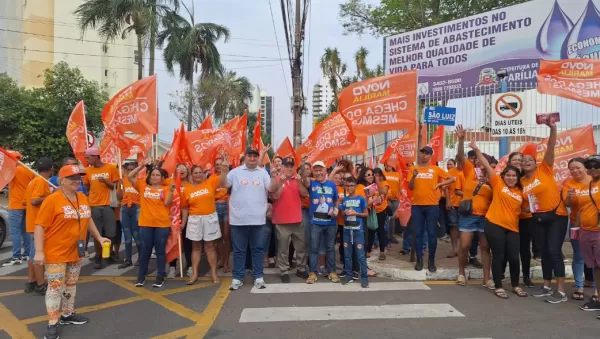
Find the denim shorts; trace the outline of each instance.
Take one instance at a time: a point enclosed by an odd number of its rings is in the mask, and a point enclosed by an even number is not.
[[[29,260],[33,260],[33,259],[35,256],[35,248],[34,237],[34,233],[32,232],[28,232],[26,236],[30,237],[29,238],[30,247],[30,251],[28,255],[29,256]]]
[[[484,232],[485,216],[470,215],[468,216],[460,216],[458,223],[460,232]]]
[[[455,227],[459,225],[459,218],[458,209],[457,207],[453,207],[449,210],[447,210],[447,223],[449,227]]]
[[[224,201],[226,202],[216,202],[216,211],[218,216],[219,222],[220,223],[224,223],[227,219],[228,221],[228,202]]]

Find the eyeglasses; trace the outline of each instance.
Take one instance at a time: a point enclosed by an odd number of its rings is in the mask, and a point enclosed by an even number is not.
[[[594,169],[600,169],[600,163],[596,162],[585,163],[585,168],[589,170]]]
[[[364,176],[368,177],[372,177],[374,175],[372,174],[367,174]]]

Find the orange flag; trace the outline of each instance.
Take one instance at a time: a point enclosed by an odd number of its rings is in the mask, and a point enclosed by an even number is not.
[[[18,161],[11,153],[12,152],[0,148],[0,189],[4,188],[13,178],[16,172]]]
[[[261,110],[259,109],[258,111],[256,123],[253,133],[253,139],[251,147],[258,150],[260,152],[262,151],[262,147],[261,142],[262,144],[261,133]]]
[[[367,136],[387,131],[411,128],[416,125],[417,107],[417,72],[413,70],[369,79],[354,83],[343,89],[338,97],[339,110],[350,122],[356,136]]]
[[[297,168],[300,164],[301,159],[297,156],[289,137],[286,137],[282,142],[279,147],[275,153],[277,155],[284,159],[288,157],[291,157],[295,159],[295,163]]]
[[[128,152],[129,156],[137,155],[141,154],[144,158],[148,156],[148,151],[152,148],[153,142],[153,134],[147,134],[145,135],[136,135],[131,138],[132,140],[131,146]]]
[[[362,155],[366,152],[368,147],[367,136],[358,136],[353,144],[352,148],[348,151],[347,155]]]
[[[416,128],[412,128],[389,144],[384,154],[380,160],[380,163],[389,165],[397,169],[401,162],[406,163],[410,163],[414,161],[416,156],[417,142],[418,137]]]
[[[198,130],[207,129],[213,129],[212,116],[210,115],[208,115],[201,124],[198,129]]]
[[[185,138],[185,127],[182,122],[179,130],[174,132],[174,137],[169,150],[165,155],[164,160],[162,167],[168,173],[170,178],[176,171],[175,170],[178,163],[178,158],[182,142],[181,138]]]
[[[240,165],[240,156],[245,153],[247,132],[247,109],[242,116],[233,124],[231,131],[232,144],[231,145],[231,157],[230,161],[233,166],[236,167]]]
[[[81,162],[83,166],[87,166],[87,161],[85,155],[85,151],[87,148],[87,130],[85,113],[84,100],[78,102],[72,112],[68,121],[66,131],[66,136],[73,151],[75,158]]]
[[[135,82],[118,92],[105,106],[102,113],[102,120],[107,130],[118,138],[124,137],[126,132],[143,135],[148,134],[156,134],[158,130],[158,113],[157,102],[156,75],[152,75]]]
[[[575,100],[600,107],[600,97],[598,85],[600,81],[600,59],[582,59],[550,60],[540,60],[540,65],[537,77],[538,85],[538,92]]]
[[[298,149],[297,153],[301,156],[307,154],[307,161],[310,163],[320,160],[330,162],[344,155],[355,146],[353,144],[356,138],[348,121],[339,113],[333,113],[326,119],[319,123],[302,145]]]
[[[100,153],[100,158],[103,163],[113,164],[117,164],[118,160],[118,148],[115,142],[109,135],[105,130],[103,138],[100,143],[99,151]]]
[[[181,199],[180,195],[181,189],[181,181],[180,176],[178,171],[175,177],[175,189],[173,193],[172,200],[170,208],[171,230],[169,234],[166,245],[165,249],[166,253],[166,258],[167,262],[171,262],[174,259],[180,256],[179,245],[181,233],[181,210],[180,205]]]
[[[271,160],[268,154],[265,154],[265,157],[264,164],[270,164],[271,162]],[[260,138],[260,150],[264,149],[265,146],[262,140],[262,138]]]
[[[200,166],[205,169],[211,167],[214,160],[218,155],[224,158],[239,158],[239,154],[234,154],[232,146],[233,140],[231,129],[231,125],[225,126],[215,130],[201,130],[186,132],[185,136],[186,140],[185,147],[192,163]]]
[[[444,126],[440,124],[432,136],[427,146],[430,146],[433,150],[433,154],[431,158],[431,164],[435,164],[441,161],[444,161],[444,142],[445,144]]]
[[[554,171],[555,180],[560,183],[570,177],[568,166],[568,161],[573,158],[578,157],[586,158],[591,155],[596,154],[596,144],[594,140],[594,132],[591,124],[580,127],[571,129],[558,133],[555,150]],[[548,138],[545,138],[535,145],[537,145],[537,154],[536,159],[539,164],[543,160],[547,147]],[[508,165],[508,155],[506,155],[499,160],[495,170],[498,174]],[[521,152],[532,143],[525,143],[514,151]]]

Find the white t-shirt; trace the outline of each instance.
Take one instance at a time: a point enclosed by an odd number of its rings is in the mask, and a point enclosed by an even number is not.
[[[258,167],[254,169],[250,169],[243,165],[234,169],[227,174],[227,178],[231,185],[231,192],[229,202],[229,224],[235,226],[247,226],[262,225],[266,224],[267,200],[267,189],[271,182],[271,178],[267,171],[263,168]]]

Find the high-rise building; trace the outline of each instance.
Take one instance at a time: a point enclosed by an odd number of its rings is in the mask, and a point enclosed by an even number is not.
[[[64,60],[71,67],[78,67],[86,79],[98,82],[103,89],[111,96],[137,79],[137,66],[135,57],[138,52],[135,33],[131,32],[126,39],[119,39],[106,43],[92,28],[82,35],[77,24],[77,19],[73,13],[78,6],[85,2],[84,0],[11,0],[3,2],[3,9],[0,21],[0,38],[3,46],[0,50],[0,72],[5,72],[22,86],[29,88],[43,86],[43,71]]]
[[[261,112],[261,128],[263,132],[271,136],[271,139],[273,139],[273,126],[274,104],[274,98],[267,93],[266,90],[261,89],[258,85],[255,85],[252,93],[253,95],[252,100],[248,106],[249,112],[253,113],[257,113],[260,108]],[[272,140],[262,140],[266,144],[272,144]]]
[[[312,104],[313,114],[313,119],[315,120],[319,119],[323,115],[327,115],[332,112],[329,112],[329,105],[333,102],[334,98],[334,93],[327,78],[321,78],[318,83],[314,85],[313,90]]]

